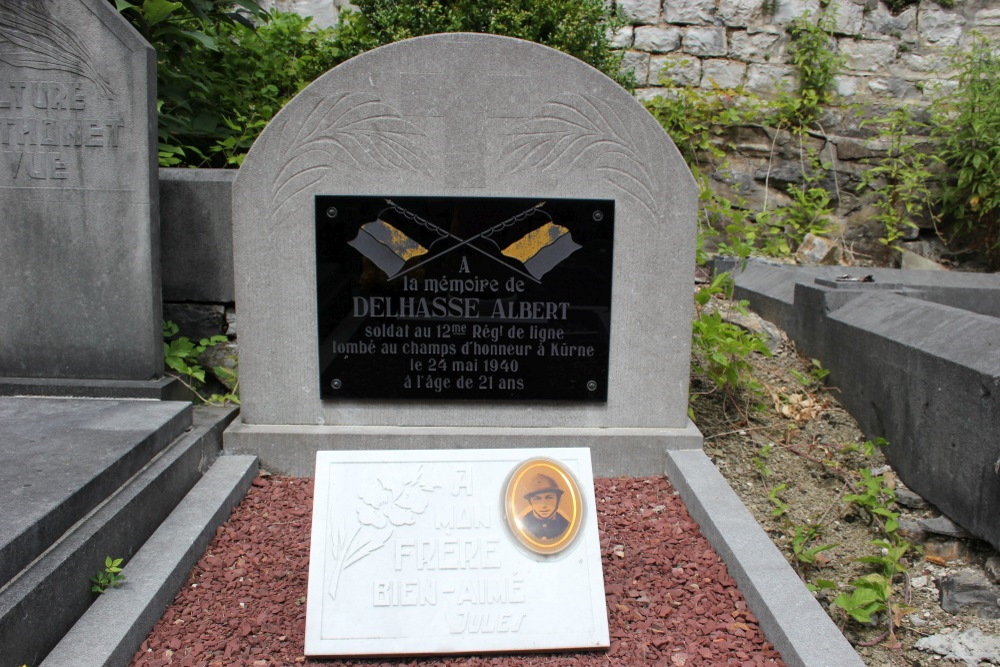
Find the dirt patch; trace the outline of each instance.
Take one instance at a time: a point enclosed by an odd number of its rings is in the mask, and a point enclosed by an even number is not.
[[[832,602],[837,596],[852,591],[855,579],[880,571],[879,565],[858,560],[882,556],[884,547],[871,542],[887,538],[883,526],[886,517],[876,518],[858,502],[850,502],[844,496],[863,495],[866,487],[862,469],[881,479],[881,485],[896,490],[904,488],[887,465],[879,446],[866,455],[865,438],[852,417],[838,404],[838,389],[823,387],[816,381],[817,367],[786,344],[771,357],[752,356],[753,375],[762,385],[763,393],[727,403],[718,393],[702,396],[694,402],[696,421],[705,437],[705,451],[805,582],[816,583],[826,580],[836,585],[815,595],[868,665],[966,665],[914,648],[921,637],[978,628],[989,635],[1000,636],[1000,621],[981,619],[973,613],[949,614],[940,607],[938,582],[942,576],[965,569],[983,570],[984,560],[995,552],[982,541],[934,536],[916,539],[901,561],[909,570],[894,577],[890,601],[897,628],[888,636],[888,613],[875,614],[871,625],[856,622]],[[887,507],[904,521],[940,515],[932,508],[914,510],[891,502]],[[833,547],[815,553],[812,563],[801,552],[829,545]],[[812,538],[796,542],[811,529]],[[706,386],[696,378],[693,387]]]
[[[611,641],[608,652],[470,658],[335,662],[344,665],[638,665],[781,665],[780,657],[764,637],[738,588],[668,482],[662,478],[597,479],[595,487]],[[303,654],[313,480],[264,476],[256,479],[249,493],[218,533],[175,599],[134,657],[131,665],[149,667],[173,666],[268,667],[280,665],[324,665],[332,663],[308,661]]]

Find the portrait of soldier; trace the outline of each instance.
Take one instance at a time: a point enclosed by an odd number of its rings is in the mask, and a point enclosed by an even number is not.
[[[525,532],[542,542],[556,540],[565,533],[570,524],[566,518],[558,512],[559,502],[564,492],[552,477],[539,473],[529,483],[529,491],[524,496],[530,505],[531,509],[523,515],[521,523]]]

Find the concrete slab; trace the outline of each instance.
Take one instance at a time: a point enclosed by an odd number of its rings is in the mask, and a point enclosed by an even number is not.
[[[705,535],[725,562],[768,638],[780,652],[787,665],[845,667],[860,666],[864,663],[838,629],[709,459],[700,451],[669,451],[667,474]]]
[[[0,377],[0,396],[28,396],[74,398],[117,398],[159,400],[190,400],[190,393],[178,380],[168,377],[145,381],[123,380],[90,380]]]
[[[833,267],[790,267],[752,261],[735,273],[737,298],[748,299],[754,311],[784,327],[801,352],[820,360],[830,372],[828,382],[840,390],[841,399],[868,437],[884,437],[891,443],[885,454],[904,482],[973,534],[1000,548],[1000,525],[994,520],[1000,509],[1000,466],[996,444],[1000,436],[1000,313],[1000,274],[975,274],[952,272]],[[854,278],[871,277],[870,283],[839,279],[846,275]]]
[[[159,451],[171,443],[191,425],[191,404],[177,402],[35,398],[0,398],[0,504],[5,510],[0,516],[0,584],[7,582],[66,531],[145,465]]]
[[[128,563],[123,572],[127,579],[120,588],[109,591],[97,600],[42,662],[42,667],[114,667],[126,665],[171,601],[214,535],[215,529],[227,519],[233,508],[245,495],[257,471],[256,457],[250,456],[223,456],[218,459],[177,507]]]
[[[0,667],[19,667],[24,664],[37,666],[95,600],[89,589],[89,578],[102,568],[106,556],[123,557],[128,562],[214,462],[221,450],[221,433],[236,413],[233,409],[195,408],[191,428],[64,535],[51,547],[11,581],[0,587]]]

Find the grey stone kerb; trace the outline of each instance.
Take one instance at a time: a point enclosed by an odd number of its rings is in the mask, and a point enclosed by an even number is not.
[[[452,34],[423,37],[392,44],[358,56],[325,74],[291,101],[260,136],[242,165],[233,192],[236,298],[240,321],[242,419],[235,432],[295,425],[335,429],[325,434],[366,438],[346,445],[382,447],[399,427],[429,439],[406,446],[503,446],[499,439],[519,428],[526,435],[565,435],[567,445],[589,443],[567,439],[573,435],[637,436],[661,452],[654,473],[663,472],[664,437],[681,435],[686,447],[700,445],[700,437],[686,417],[697,189],[686,165],[660,126],[623,88],[581,61],[538,44],[492,35]],[[321,401],[319,397],[314,222],[315,194],[603,198],[616,200],[609,391],[606,405],[403,401]],[[449,429],[459,440],[443,445],[436,429]],[[267,436],[258,443],[280,449],[280,438]],[[227,447],[240,441],[231,433]]]

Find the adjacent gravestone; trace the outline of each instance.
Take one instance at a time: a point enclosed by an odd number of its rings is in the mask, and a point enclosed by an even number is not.
[[[319,452],[316,462],[316,490],[312,529],[305,651],[309,656],[398,655],[608,648],[609,635],[590,455],[584,448],[504,450],[349,452]]]
[[[0,0],[0,286],[0,382],[7,391],[18,391],[16,378],[64,380],[83,386],[87,380],[146,381],[162,376],[162,342],[159,272],[154,51],[105,0]]]
[[[328,72],[288,104],[262,134],[241,167],[233,192],[236,299],[240,323],[242,419],[227,432],[226,448],[260,454],[268,469],[308,475],[319,449],[440,448],[535,446],[589,446],[599,474],[662,474],[666,448],[700,447],[700,435],[686,417],[697,189],[683,161],[659,125],[627,92],[586,64],[544,46],[492,35],[452,34],[417,38],[368,52]]]

